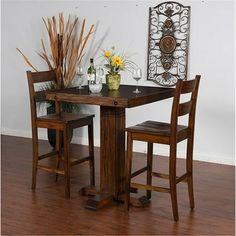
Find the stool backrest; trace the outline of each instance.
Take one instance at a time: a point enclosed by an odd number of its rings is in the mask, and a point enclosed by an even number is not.
[[[36,106],[36,102],[41,102],[46,101],[46,93],[45,95],[46,90],[38,91],[35,90],[35,84],[47,82],[50,82],[54,84],[55,86],[57,79],[57,78],[56,74],[54,70],[49,70],[51,71],[47,71],[35,72],[27,71],[27,75],[29,91],[30,99],[31,117],[32,127],[36,127],[37,111]]]
[[[191,80],[179,80],[176,85],[176,90],[174,98],[172,107],[171,120],[171,130],[173,135],[177,133],[176,132],[178,121],[178,117],[186,115],[189,115],[188,120],[188,126],[192,133],[194,131],[195,117],[196,104],[197,100],[199,84],[201,76],[200,75],[196,75],[195,79]],[[190,93],[190,98],[189,100],[182,103],[181,102],[181,95],[183,94],[187,94]]]

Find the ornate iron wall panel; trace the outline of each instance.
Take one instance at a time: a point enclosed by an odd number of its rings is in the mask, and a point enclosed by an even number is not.
[[[189,42],[190,20],[190,6],[184,6],[176,2],[165,2],[153,7],[149,7],[149,34],[148,57],[148,79],[153,81],[159,85],[170,87],[175,85],[178,79],[187,79],[188,55]]]

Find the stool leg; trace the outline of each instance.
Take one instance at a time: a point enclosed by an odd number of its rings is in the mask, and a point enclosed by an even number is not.
[[[37,169],[38,161],[38,138],[37,127],[36,129],[32,129],[32,141],[33,155],[32,172],[32,182],[31,189],[34,190],[35,190],[36,186]]]
[[[56,130],[56,149],[57,153],[56,160],[56,169],[58,170],[60,166],[61,154],[61,149],[62,149],[61,145],[62,133],[58,130]],[[58,179],[58,173],[56,173],[56,182]]]
[[[147,174],[147,185],[151,185],[152,183],[152,174],[151,176],[152,171],[153,155],[153,143],[148,142],[147,153],[147,169],[148,167]],[[146,193],[147,198],[150,199],[151,197],[151,190],[147,190]]]
[[[186,165],[187,173],[191,174],[189,175],[187,179],[188,189],[190,205],[191,209],[195,208],[194,207],[194,201],[193,184],[193,138],[192,136],[188,139],[187,144],[187,156]]]
[[[94,158],[94,145],[93,128],[93,124],[92,122],[89,126],[88,124],[88,131],[89,147],[89,153],[90,159],[89,163],[90,167],[90,185],[95,186],[95,175]]]
[[[69,131],[68,127],[65,127],[64,130],[64,163],[65,179],[65,194],[66,198],[70,198],[70,166],[69,153],[70,149],[69,135]]]
[[[131,177],[132,163],[132,159],[133,145],[132,134],[128,132],[127,137],[127,156],[125,164],[125,207],[127,211],[129,210],[130,196],[130,183]]]
[[[177,197],[176,182],[176,146],[175,144],[170,146],[170,152],[169,169],[169,174],[170,180],[169,178],[170,184],[170,190],[172,205],[173,216],[175,221],[178,221],[179,218],[178,213]]]

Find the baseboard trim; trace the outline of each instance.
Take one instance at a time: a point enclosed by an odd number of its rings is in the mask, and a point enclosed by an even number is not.
[[[206,153],[194,152],[193,160],[194,159],[195,160],[213,163],[218,164],[231,165],[235,166],[236,165],[234,157],[224,154],[220,155],[215,153]],[[169,150],[168,145],[158,145],[158,148],[156,144],[155,144],[153,149],[153,153],[156,155],[160,155],[167,156],[169,155]],[[140,142],[141,143],[134,143],[134,151],[142,153],[147,153],[147,149],[145,144]],[[178,148],[177,157],[183,159],[185,159],[186,154],[184,149]]]
[[[231,156],[223,154],[220,155],[215,153],[201,153],[195,152],[194,155],[194,160],[202,161],[207,162],[219,164],[230,165],[236,166],[235,159],[235,158]],[[5,135],[21,137],[30,138],[32,137],[31,132],[32,131],[15,130],[1,128],[1,134]],[[165,156],[168,155],[168,148],[163,146],[158,146],[158,148],[154,145],[153,153],[156,155],[161,155]],[[145,143],[138,142],[140,143],[134,143],[134,151],[136,152],[145,153],[147,152]],[[79,137],[74,135],[73,140],[72,138],[72,143],[86,145],[88,145],[88,141],[87,137]],[[39,130],[38,135],[40,139],[47,140],[47,134],[46,130]],[[178,158],[184,158],[185,154],[184,150],[179,149],[178,152]],[[100,147],[100,140],[95,138],[94,143],[95,147]]]

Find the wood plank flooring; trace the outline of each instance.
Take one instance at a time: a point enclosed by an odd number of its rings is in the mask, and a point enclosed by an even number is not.
[[[169,194],[161,193],[153,193],[150,205],[145,208],[136,208],[132,207],[129,213],[124,212],[123,204],[115,203],[98,211],[92,211],[82,208],[87,198],[79,195],[78,190],[82,187],[89,184],[89,173],[87,164],[73,167],[71,185],[71,199],[64,199],[64,188],[62,176],[56,184],[54,175],[39,171],[36,192],[31,192],[31,139],[8,136],[2,136],[1,144],[1,231],[2,235],[235,235],[235,166],[230,166],[194,161],[194,176],[196,209],[190,211],[186,184],[182,183],[178,185],[179,222],[175,223],[172,217],[171,201]],[[167,170],[166,158],[157,156],[153,165],[160,171]],[[99,185],[99,147],[95,151],[97,187]],[[136,169],[145,162],[144,154],[135,154]],[[73,154],[87,151],[87,146],[73,145]],[[50,148],[46,141],[40,141],[43,151]],[[180,174],[184,167],[184,161],[180,159],[178,163]],[[141,191],[138,195],[143,195]]]

